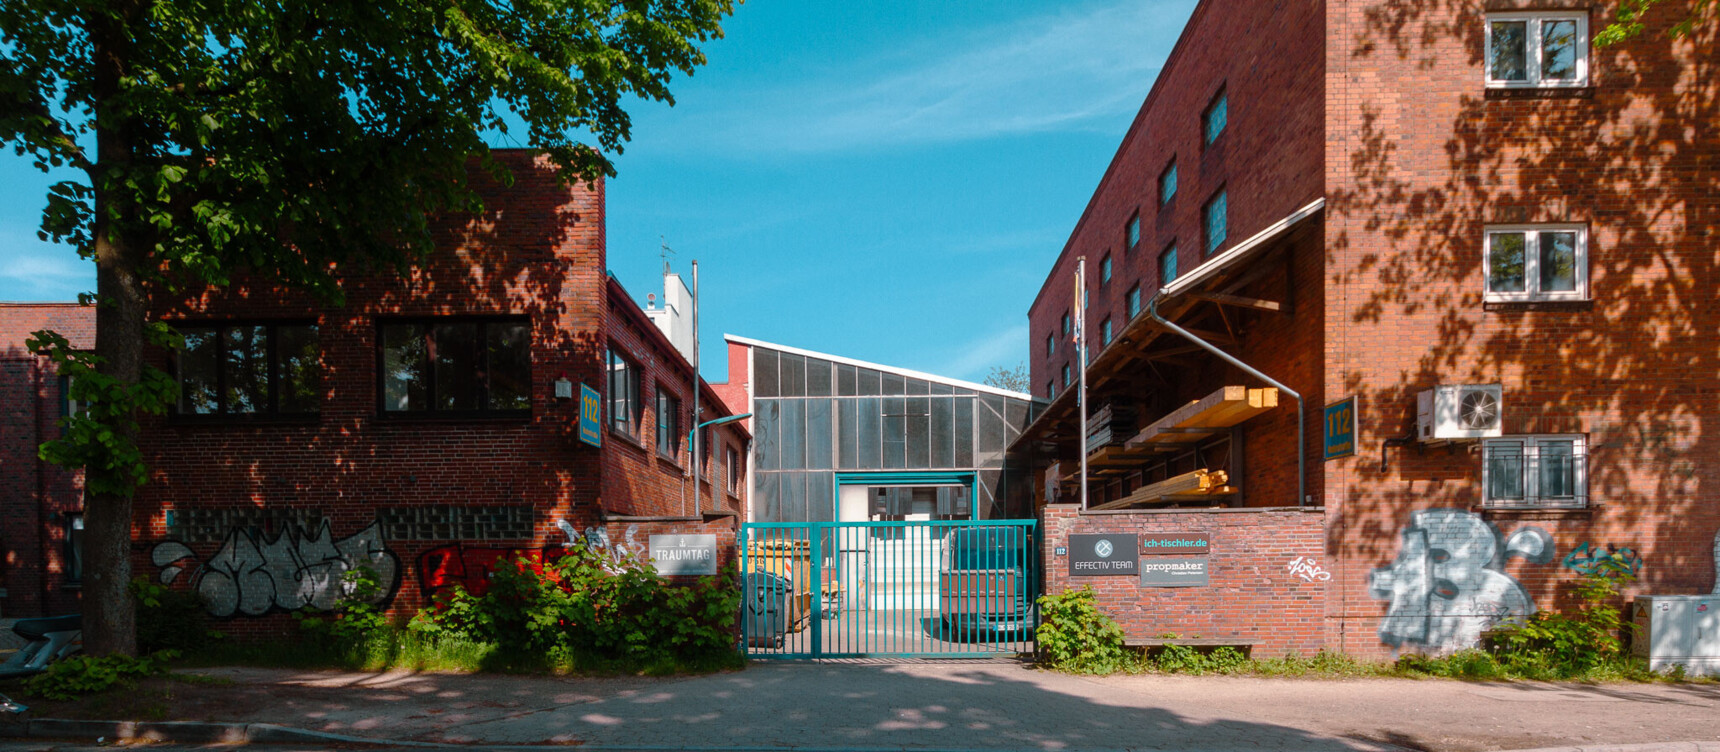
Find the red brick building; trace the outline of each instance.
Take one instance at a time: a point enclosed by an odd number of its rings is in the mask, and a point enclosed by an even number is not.
[[[1640,577],[1630,594],[1714,593],[1720,546],[1720,294],[1720,27],[1706,23],[1678,41],[1664,33],[1688,3],[1656,7],[1645,34],[1621,47],[1595,48],[1589,39],[1614,16],[1614,3],[1268,3],[1204,0],[1198,6],[1029,311],[1034,394],[1053,401],[1015,447],[1039,451],[1036,490],[1047,514],[1047,575],[1068,567],[1052,552],[1069,534],[1151,530],[1211,533],[1210,586],[1166,589],[1080,577],[1047,582],[1104,584],[1106,606],[1139,634],[1191,633],[1304,651],[1320,648],[1365,654],[1464,647],[1498,620],[1568,603],[1569,583],[1608,550],[1623,550]],[[1298,494],[1297,399],[1152,319],[1153,299],[1164,318],[1302,396],[1306,495]],[[1091,346],[1088,425],[1080,425],[1073,384],[1081,368],[1068,335],[1083,316]],[[1296,591],[1322,615],[1305,619],[1304,609],[1265,605],[1214,621],[1215,607]],[[1269,547],[1266,540],[1293,540],[1305,514],[1323,519],[1322,542]],[[1090,297],[1085,312],[1073,305],[1073,274],[1084,256]],[[1089,510],[1076,508],[1081,454],[1089,458]],[[1225,549],[1255,551],[1247,560],[1217,557]],[[1321,411],[1353,397],[1353,411]]]
[[[347,277],[345,306],[332,307],[257,279],[175,297],[157,295],[154,313],[186,335],[185,351],[154,353],[154,364],[177,375],[181,399],[167,417],[146,423],[142,442],[152,475],[136,497],[136,572],[199,590],[217,617],[256,617],[333,602],[341,573],[362,563],[382,573],[393,608],[411,610],[453,582],[481,590],[491,565],[501,557],[551,555],[575,536],[643,555],[652,533],[712,534],[726,551],[745,512],[744,489],[725,483],[724,456],[745,456],[750,437],[737,423],[707,429],[697,494],[690,479],[693,369],[617,280],[607,274],[602,185],[566,187],[527,152],[499,152],[515,175],[508,187],[473,177],[487,207],[481,215],[448,217],[436,223],[437,251],[405,276]],[[709,386],[700,380],[702,421],[729,414]],[[246,622],[242,632],[286,623],[276,617]],[[582,392],[595,391],[582,432]]]
[[[94,318],[88,310],[75,305],[0,303],[0,551],[0,617],[29,616],[75,610],[81,577],[76,539],[81,533],[82,476],[36,460],[39,444],[58,435],[57,419],[73,407],[68,398],[66,380],[59,377],[49,359],[29,353],[24,344],[34,330],[53,329],[63,334],[74,347],[91,348],[94,344]]]

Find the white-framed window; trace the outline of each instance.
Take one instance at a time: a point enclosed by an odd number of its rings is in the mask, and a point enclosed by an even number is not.
[[[1492,302],[1560,300],[1584,300],[1588,298],[1588,248],[1586,227],[1573,224],[1487,226],[1483,243],[1483,267],[1485,275],[1485,300]]]
[[[1587,86],[1589,82],[1588,62],[1590,42],[1587,11],[1531,11],[1527,12],[1496,12],[1487,14],[1488,29],[1485,42],[1486,86],[1498,88],[1569,87]]]
[[[1549,435],[1516,435],[1484,440],[1483,445],[1483,485],[1485,506],[1504,508],[1579,508],[1588,505],[1586,469],[1586,436],[1579,434],[1553,434]]]

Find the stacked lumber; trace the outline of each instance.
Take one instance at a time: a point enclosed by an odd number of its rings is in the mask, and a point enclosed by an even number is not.
[[[1279,391],[1275,388],[1249,388],[1241,386],[1226,386],[1201,399],[1193,401],[1153,422],[1125,442],[1130,449],[1156,445],[1172,445],[1198,442],[1222,430],[1230,428],[1277,406]]]
[[[1122,444],[1124,440],[1133,435],[1136,429],[1136,411],[1131,405],[1114,402],[1105,404],[1089,417],[1086,427],[1086,446],[1089,453],[1103,447]]]
[[[1214,471],[1199,469],[1143,486],[1127,496],[1092,507],[1098,510],[1126,508],[1146,504],[1195,500],[1232,493],[1236,490],[1228,484],[1228,473],[1222,470]]]

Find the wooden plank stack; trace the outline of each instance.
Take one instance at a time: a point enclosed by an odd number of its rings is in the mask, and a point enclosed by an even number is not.
[[[1234,493],[1236,489],[1228,485],[1228,472],[1221,470],[1216,471],[1199,469],[1154,483],[1145,485],[1124,497],[1094,506],[1095,510],[1119,509],[1148,504],[1203,500],[1209,497]]]
[[[1110,402],[1103,405],[1094,413],[1090,415],[1086,425],[1087,451],[1091,453],[1103,447],[1121,444],[1135,432],[1137,424],[1136,419],[1136,411],[1133,406],[1117,402]]]
[[[1230,428],[1277,406],[1279,391],[1275,388],[1249,388],[1241,386],[1226,386],[1203,398],[1190,403],[1153,422],[1125,442],[1125,446],[1131,449],[1145,448],[1163,444],[1172,449],[1176,445],[1198,442],[1222,430]]]

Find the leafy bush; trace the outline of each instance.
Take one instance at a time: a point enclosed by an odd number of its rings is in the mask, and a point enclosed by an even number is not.
[[[26,687],[32,695],[52,700],[72,700],[83,695],[105,691],[117,685],[131,686],[134,679],[165,673],[165,663],[178,656],[174,651],[160,651],[153,654],[137,658],[120,655],[92,656],[88,655],[73,655],[49,664],[47,671],[28,680]]]
[[[1576,678],[1620,662],[1624,655],[1623,632],[1635,626],[1624,620],[1616,604],[1621,587],[1635,579],[1628,563],[1619,553],[1598,560],[1591,571],[1584,574],[1576,589],[1578,604],[1574,613],[1568,614],[1550,610],[1539,611],[1519,623],[1508,624],[1488,634],[1484,640],[1485,651],[1505,674],[1527,678]]]
[[[1160,672],[1200,675],[1211,673],[1226,674],[1245,673],[1253,668],[1247,656],[1234,647],[1220,646],[1210,652],[1203,652],[1187,645],[1169,644],[1161,647],[1151,659],[1151,666]]]
[[[373,603],[382,590],[381,577],[373,568],[361,565],[343,573],[341,578],[343,593],[332,612],[321,612],[309,608],[292,613],[305,633],[339,652],[349,652],[369,642],[385,631],[389,626],[384,611]]]
[[[1097,607],[1096,596],[1089,585],[1080,589],[1040,596],[1038,602],[1042,619],[1036,633],[1039,647],[1049,667],[1070,672],[1096,674],[1112,673],[1130,666],[1130,654],[1125,650],[1123,629]]]
[[[499,563],[492,572],[488,592],[478,597],[456,586],[414,617],[411,628],[422,636],[492,646],[501,657],[542,663],[559,668],[658,672],[735,665],[740,661],[734,629],[740,604],[737,572],[731,564],[722,574],[687,587],[673,586],[642,559],[575,544],[561,558],[540,567],[525,559]]]
[[[136,606],[136,621],[138,649],[145,654],[163,650],[189,652],[207,646],[211,640],[219,639],[223,636],[220,632],[210,629],[205,604],[196,592],[177,590],[156,583],[145,577],[132,579],[129,588]]]

